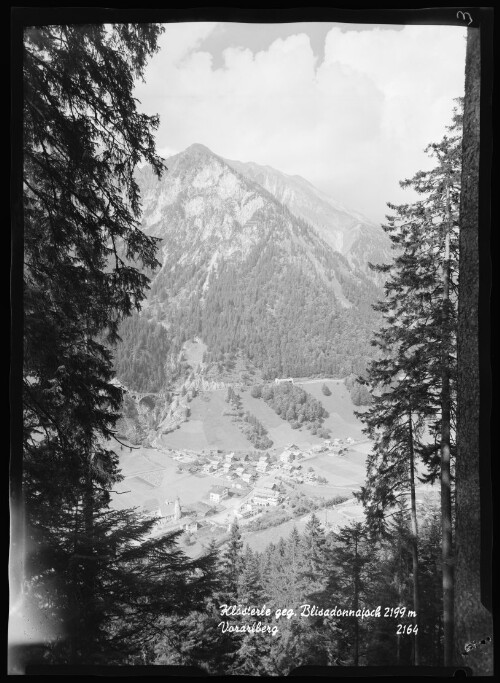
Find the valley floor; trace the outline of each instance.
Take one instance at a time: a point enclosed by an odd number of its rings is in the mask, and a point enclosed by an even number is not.
[[[158,440],[162,447],[168,449],[188,449],[200,451],[216,448],[229,451],[253,449],[251,445],[227,413],[228,407],[226,401],[227,389],[221,389],[199,393],[190,404],[190,418],[171,433],[161,435]],[[316,379],[312,380],[297,380],[296,384],[303,387],[308,393],[321,402],[329,414],[322,425],[331,431],[332,437],[343,438],[350,437],[357,441],[364,439],[361,423],[354,414],[355,409],[343,380],[337,379]],[[295,430],[262,400],[252,397],[248,387],[239,389],[243,410],[251,413],[264,425],[275,448],[283,448],[292,443],[305,447],[321,444],[323,439],[313,435],[306,429]],[[322,392],[322,384],[327,385],[331,392],[331,396],[325,396]]]
[[[311,434],[307,429],[294,429],[262,400],[251,396],[249,387],[239,390],[243,409],[250,412],[264,425],[274,445],[268,449],[267,464],[261,469],[258,461],[264,454],[252,446],[229,415],[226,390],[201,391],[190,404],[190,418],[177,429],[156,439],[156,448],[120,448],[119,453],[123,479],[112,498],[112,506],[119,509],[136,507],[143,513],[159,516],[154,534],[164,534],[176,529],[184,530],[180,540],[187,554],[197,557],[212,540],[223,541],[233,520],[237,517],[244,543],[257,550],[288,535],[294,526],[302,532],[313,509],[325,527],[334,531],[351,522],[363,519],[363,509],[352,496],[365,481],[367,455],[371,452],[371,443],[363,436],[361,423],[357,417],[343,380],[306,380],[295,381],[321,402],[330,415],[323,423],[332,432],[329,440]],[[181,509],[181,518],[170,517],[163,510],[172,509],[177,498]],[[294,451],[292,466],[283,459],[284,450]],[[259,491],[269,495],[272,502],[258,501]],[[326,397],[322,391],[322,384],[326,384],[332,393]],[[340,496],[344,501],[331,506],[331,500]],[[220,497],[212,492],[226,489]]]
[[[277,509],[286,513],[294,514],[290,504],[290,498],[301,493],[304,500],[314,501],[321,505],[321,500],[328,500],[336,496],[351,498],[353,491],[358,489],[364,480],[367,442],[353,443],[349,452],[341,456],[332,456],[327,452],[317,453],[305,451],[301,462],[303,472],[312,468],[317,475],[324,477],[327,483],[321,484],[306,479],[300,483],[285,473],[280,462],[274,464],[268,472],[261,474],[243,489],[238,490],[221,472],[218,476],[200,471],[179,471],[179,463],[186,458],[188,462],[199,454],[186,450],[164,450],[148,448],[128,449],[123,448],[120,452],[120,462],[124,479],[116,486],[117,493],[113,494],[112,505],[118,509],[134,507],[141,509],[153,500],[160,504],[172,502],[178,497],[181,505],[182,519],[158,526],[157,533],[165,533],[176,528],[181,528],[196,517],[200,525],[185,549],[192,556],[199,555],[212,539],[222,540],[236,514],[243,536],[243,541],[256,548],[289,533],[294,524],[300,527],[306,524],[307,516],[301,515],[282,524],[278,524],[262,531],[251,532],[246,530],[248,523],[256,520],[274,508],[269,507],[253,508],[251,514],[243,516],[240,511],[251,502],[256,490],[277,483],[283,486],[285,493]],[[339,526],[351,520],[346,508],[342,514],[337,514],[330,508],[321,518],[330,526]],[[210,492],[214,486],[227,486],[230,494],[217,504],[210,500]],[[200,503],[212,508],[209,516],[192,515],[192,507]],[[352,502],[350,508],[359,517],[360,511]]]

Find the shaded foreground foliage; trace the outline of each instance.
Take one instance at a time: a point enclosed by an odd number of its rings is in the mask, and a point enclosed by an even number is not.
[[[217,586],[206,600],[204,609],[181,619],[168,618],[168,632],[158,638],[150,651],[150,662],[162,664],[195,664],[212,674],[287,675],[292,668],[305,664],[338,666],[353,665],[407,665],[412,663],[412,636],[398,633],[398,625],[414,625],[415,619],[409,615],[384,617],[385,608],[411,607],[411,586],[408,580],[408,572],[411,565],[411,537],[409,512],[403,506],[392,524],[393,538],[389,540],[373,537],[365,524],[354,523],[335,534],[327,531],[313,512],[303,535],[294,528],[288,537],[270,545],[260,553],[251,550],[248,545],[243,551],[238,525],[233,523],[230,540],[221,551],[214,568]],[[440,526],[438,509],[430,501],[425,507],[421,521],[422,583],[422,614],[419,627],[423,644],[422,664],[433,665],[441,664],[442,626],[440,603]],[[382,616],[361,618],[315,614],[304,609],[303,604],[322,609],[374,610],[380,605]],[[271,616],[224,615],[220,607],[225,604],[253,608],[271,608]],[[260,622],[262,629],[277,627],[276,633],[242,631],[246,627],[251,628]],[[277,609],[294,611],[294,616],[275,618]]]

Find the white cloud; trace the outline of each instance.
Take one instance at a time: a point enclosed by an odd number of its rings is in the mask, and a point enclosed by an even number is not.
[[[179,63],[183,58],[200,44],[213,30],[217,24],[216,22],[182,22],[169,24],[165,25],[165,31],[159,39],[159,43],[162,54],[162,61],[166,60],[172,64]]]
[[[157,151],[158,155],[165,159],[178,153],[183,150],[176,149],[168,146],[163,146],[165,147],[157,148]]]
[[[307,35],[302,33],[274,41],[267,49],[254,54],[242,46],[230,46],[223,51],[224,67],[214,70],[212,55],[198,49],[202,40],[213,30],[214,24],[170,24],[162,40],[162,52],[153,59],[146,75],[147,83],[136,89],[146,111],[161,114],[161,123],[157,138],[159,148],[181,150],[194,142],[201,142],[221,156],[271,165],[287,173],[302,175],[343,202],[379,220],[383,217],[386,201],[407,200],[397,181],[427,165],[423,149],[428,143],[441,138],[450,120],[454,98],[463,95],[465,47],[465,29],[437,26],[407,26],[399,31],[379,29],[343,32],[334,27],[327,35],[324,62],[318,66]]]

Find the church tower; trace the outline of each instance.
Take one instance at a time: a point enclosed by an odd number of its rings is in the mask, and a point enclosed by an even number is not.
[[[174,510],[174,519],[178,521],[181,517],[181,509],[179,497],[177,497],[175,501]]]

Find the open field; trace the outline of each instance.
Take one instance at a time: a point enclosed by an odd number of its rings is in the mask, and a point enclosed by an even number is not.
[[[330,485],[345,486],[358,486],[364,481],[366,456],[357,452],[351,451],[345,455],[331,456],[323,452],[312,458],[307,459],[305,465],[306,469],[311,466],[319,474],[327,478]]]
[[[192,418],[187,422],[182,423],[179,429],[167,434],[164,434],[157,438],[165,448],[179,449],[200,450],[211,448],[206,436],[204,429],[204,424],[203,420]],[[191,408],[197,399],[190,404]]]
[[[252,445],[241,432],[237,424],[232,421],[231,417],[222,414],[230,408],[225,400],[228,390],[215,390],[201,393],[190,404],[191,415],[188,421],[180,425],[179,429],[160,437],[161,444],[167,448],[201,450],[209,448],[219,448],[226,451],[254,450]],[[322,380],[312,383],[304,383],[304,389],[320,401],[329,413],[329,417],[324,422],[325,427],[330,428],[332,437],[343,438],[350,436],[357,440],[363,438],[360,421],[354,415],[354,408],[347,390],[342,380]],[[256,417],[266,429],[275,448],[281,449],[292,442],[303,448],[321,443],[324,440],[313,435],[305,428],[295,430],[261,399],[252,398],[249,388],[240,392],[243,409]],[[191,346],[186,350],[191,360],[200,351],[201,343],[197,344],[190,342]],[[320,388],[324,382],[332,392],[331,396],[324,396]]]
[[[345,438],[351,436],[354,440],[363,439],[362,428],[362,423],[358,420],[354,414],[355,407],[352,402],[348,391],[343,380],[320,380],[316,381],[295,382],[301,387],[315,398],[320,401],[329,414],[329,417],[324,420],[324,427],[329,428],[334,438]],[[322,385],[325,384],[331,391],[331,396],[325,396],[322,392]]]
[[[206,475],[193,474],[186,472],[176,473],[178,463],[166,453],[152,449],[142,448],[120,456],[120,465],[125,479],[114,487],[121,493],[112,495],[112,505],[119,509],[140,506],[148,499],[156,498],[160,501],[173,500],[179,495],[181,505],[197,502],[206,496],[211,486],[223,484],[222,479]],[[157,471],[161,470],[163,475],[160,485],[155,487],[146,484],[140,477],[141,472]]]
[[[237,425],[231,421],[231,416],[222,414],[230,409],[225,400],[227,393],[226,389],[200,393],[190,404],[191,414],[189,420],[181,424],[180,428],[168,434],[162,435],[160,441],[165,448],[173,448],[199,450],[210,448],[219,448],[226,451],[237,450],[252,450],[252,445],[241,432]]]

